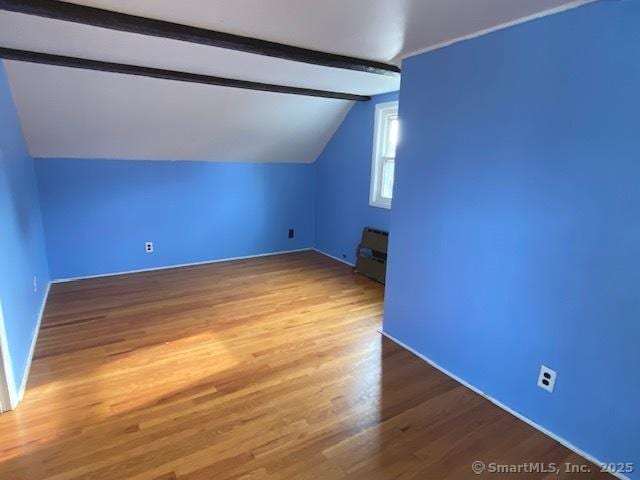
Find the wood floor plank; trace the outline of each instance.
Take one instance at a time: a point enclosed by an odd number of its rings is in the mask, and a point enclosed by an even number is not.
[[[475,460],[511,464],[530,462],[581,463],[594,470],[582,476],[562,474],[553,478],[605,478],[596,467],[444,375],[376,332],[381,323],[383,292],[381,285],[355,274],[346,266],[311,251],[293,254],[87,280],[53,285],[47,305],[24,400],[17,411],[0,416],[0,479],[20,480],[123,479],[153,480],[240,479],[474,479],[470,464]],[[542,472],[525,478],[551,478]]]

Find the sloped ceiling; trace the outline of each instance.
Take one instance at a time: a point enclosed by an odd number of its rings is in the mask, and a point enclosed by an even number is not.
[[[349,101],[254,91],[10,61],[5,62],[28,146],[34,157],[55,157],[274,162],[314,162],[352,105]],[[327,0],[136,0],[83,0],[74,3],[288,44],[326,52],[397,64],[403,56],[512,21],[560,7],[586,3],[561,0]],[[42,52],[292,86],[370,95],[398,90],[399,78],[300,63],[218,48],[0,11],[0,46]]]

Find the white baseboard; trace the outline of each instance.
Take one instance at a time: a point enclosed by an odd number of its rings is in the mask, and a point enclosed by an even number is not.
[[[274,252],[227,258],[197,262],[179,264],[141,269],[93,275],[68,278],[52,280],[53,284],[71,282],[81,280],[114,276],[163,270],[211,264],[255,258],[280,255],[308,251],[314,250],[311,247],[298,249]]]
[[[316,248],[313,248],[312,250],[323,255],[350,266],[355,268],[355,264],[352,263],[348,261],[334,256]]]
[[[15,390],[15,382],[13,374],[12,362],[10,357],[3,314],[2,305],[0,301],[0,350],[1,354],[0,361],[0,375],[3,375],[0,379],[0,412],[11,411],[17,403],[17,394]]]
[[[8,343],[2,317],[2,313],[0,310],[0,341],[1,343],[3,368],[5,375],[5,380],[7,384],[8,396],[1,392],[3,396],[2,401],[2,411],[14,410],[23,399],[37,341],[44,312],[47,302],[51,285],[51,281],[47,285],[46,291],[41,304],[37,320],[36,325],[32,334],[32,339],[25,369],[18,391],[15,388],[15,379],[13,375],[13,367],[9,352]]]
[[[608,462],[603,462],[575,446],[567,440],[557,435],[543,427],[480,390],[438,364],[381,329],[377,331],[387,338],[415,355],[427,363],[452,379],[493,403],[495,405],[541,432],[592,463],[599,466]],[[630,480],[629,477],[619,473],[611,474],[622,480]]]
[[[32,341],[27,359],[27,363],[18,393],[16,405],[13,406],[14,410],[17,404],[23,400],[30,371],[34,353],[39,333],[51,286],[51,282],[49,282],[41,305],[35,329],[32,337]]]

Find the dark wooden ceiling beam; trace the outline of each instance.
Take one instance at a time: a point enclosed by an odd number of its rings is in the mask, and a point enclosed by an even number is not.
[[[356,101],[369,101],[370,97],[361,95],[278,85],[183,72],[124,64],[92,60],[37,52],[12,49],[0,47],[0,58],[11,60],[99,71],[148,77],[185,82],[269,92]]]
[[[55,0],[0,0],[0,9],[15,12],[116,30],[195,43],[300,62],[369,73],[395,76],[399,75],[400,69],[394,65],[312,50],[248,37],[241,36],[132,15]]]

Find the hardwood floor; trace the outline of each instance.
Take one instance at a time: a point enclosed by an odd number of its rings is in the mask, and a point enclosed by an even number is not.
[[[52,286],[24,401],[16,411],[0,416],[0,480],[73,479],[355,479],[476,479],[471,470],[473,460],[513,464],[532,462],[585,464],[585,460],[448,378],[376,332],[381,322],[383,287],[354,273],[346,266],[314,252],[310,252],[59,284]],[[592,474],[502,474],[495,478],[599,478],[595,465]]]

